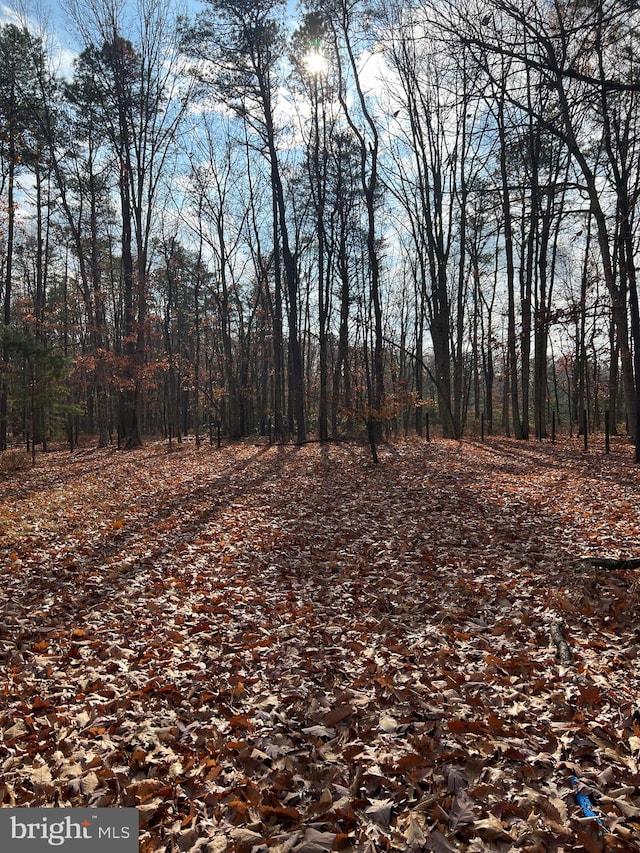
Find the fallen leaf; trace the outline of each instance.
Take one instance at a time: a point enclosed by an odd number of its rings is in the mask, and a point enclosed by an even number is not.
[[[418,820],[415,816],[411,815],[408,827],[403,834],[408,847],[411,848],[415,848],[420,847],[426,844],[427,838],[423,829]]]
[[[325,853],[332,849],[337,834],[332,832],[320,831],[310,828],[305,831],[303,841],[296,845],[293,849],[294,853]]]
[[[392,800],[386,799],[379,799],[377,800],[372,800],[369,806],[365,808],[364,812],[366,816],[380,825],[385,828],[389,826],[391,814],[394,805]]]
[[[509,833],[498,817],[490,813],[487,817],[480,820],[476,820],[474,827],[475,831],[484,838],[486,838],[491,841],[514,841],[514,836]]]
[[[346,704],[338,705],[326,714],[324,716],[322,721],[325,727],[329,727],[333,726],[343,721],[352,715],[354,711],[353,706]]]
[[[459,853],[459,848],[452,846],[443,834],[436,830],[432,830],[427,837],[426,846],[428,850],[433,851],[433,853]]]

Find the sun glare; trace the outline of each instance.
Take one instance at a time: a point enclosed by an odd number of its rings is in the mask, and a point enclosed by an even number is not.
[[[313,75],[317,75],[325,73],[327,71],[328,65],[327,61],[324,55],[317,51],[313,50],[308,52],[304,57],[303,62],[308,72]]]

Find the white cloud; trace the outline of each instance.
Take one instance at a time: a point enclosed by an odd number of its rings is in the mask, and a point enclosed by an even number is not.
[[[21,24],[23,19],[21,17],[14,9],[4,4],[0,4],[0,23],[4,24],[7,23]]]
[[[71,80],[73,73],[73,64],[79,53],[63,46],[55,36],[51,45],[53,67],[56,74],[67,80]]]
[[[5,4],[0,3],[0,25],[10,23],[20,27],[26,26],[31,33],[43,37],[45,48],[49,55],[54,72],[67,79],[71,78],[73,71],[73,63],[78,53],[63,43],[64,33],[58,29],[58,21],[54,12],[53,6],[46,9],[41,19],[31,17],[24,12],[19,12],[15,9]]]

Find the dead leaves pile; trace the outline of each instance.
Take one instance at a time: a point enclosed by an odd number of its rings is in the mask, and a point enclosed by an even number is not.
[[[106,451],[48,455],[34,470],[3,477],[0,527],[3,610],[0,619],[0,793],[3,805],[136,806],[140,813],[142,851],[321,853],[325,851],[634,851],[640,836],[640,722],[636,572],[592,570],[580,557],[640,554],[640,475],[623,444],[609,457],[581,453],[578,445],[525,445],[498,440],[480,444],[404,442],[384,448],[380,466],[370,465],[364,450],[343,446],[199,448],[186,445],[174,454],[159,445],[125,455]],[[559,623],[573,658],[561,663],[550,630]],[[581,791],[598,817],[586,815],[574,796]]]

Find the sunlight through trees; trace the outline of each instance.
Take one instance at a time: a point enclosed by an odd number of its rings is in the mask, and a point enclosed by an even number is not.
[[[615,428],[635,438],[640,386],[640,315],[637,296],[638,94],[635,4],[601,0],[547,4],[514,0],[359,3],[306,3],[295,16],[282,1],[207,0],[192,21],[154,0],[131,6],[112,0],[75,0],[70,8],[81,44],[70,77],[57,72],[47,39],[16,18],[0,29],[5,74],[0,85],[0,248],[2,323],[0,370],[0,448],[65,432],[72,447],[79,432],[94,434],[99,444],[138,445],[151,432],[169,437],[264,434],[284,441],[358,436],[375,444],[395,431],[424,433],[427,420],[445,436],[458,438],[481,428],[521,438],[547,438],[552,419],[570,432],[601,428],[607,410]],[[66,406],[48,411],[50,395],[41,395],[35,420],[24,407],[29,374],[11,343],[17,330],[65,361]]]

